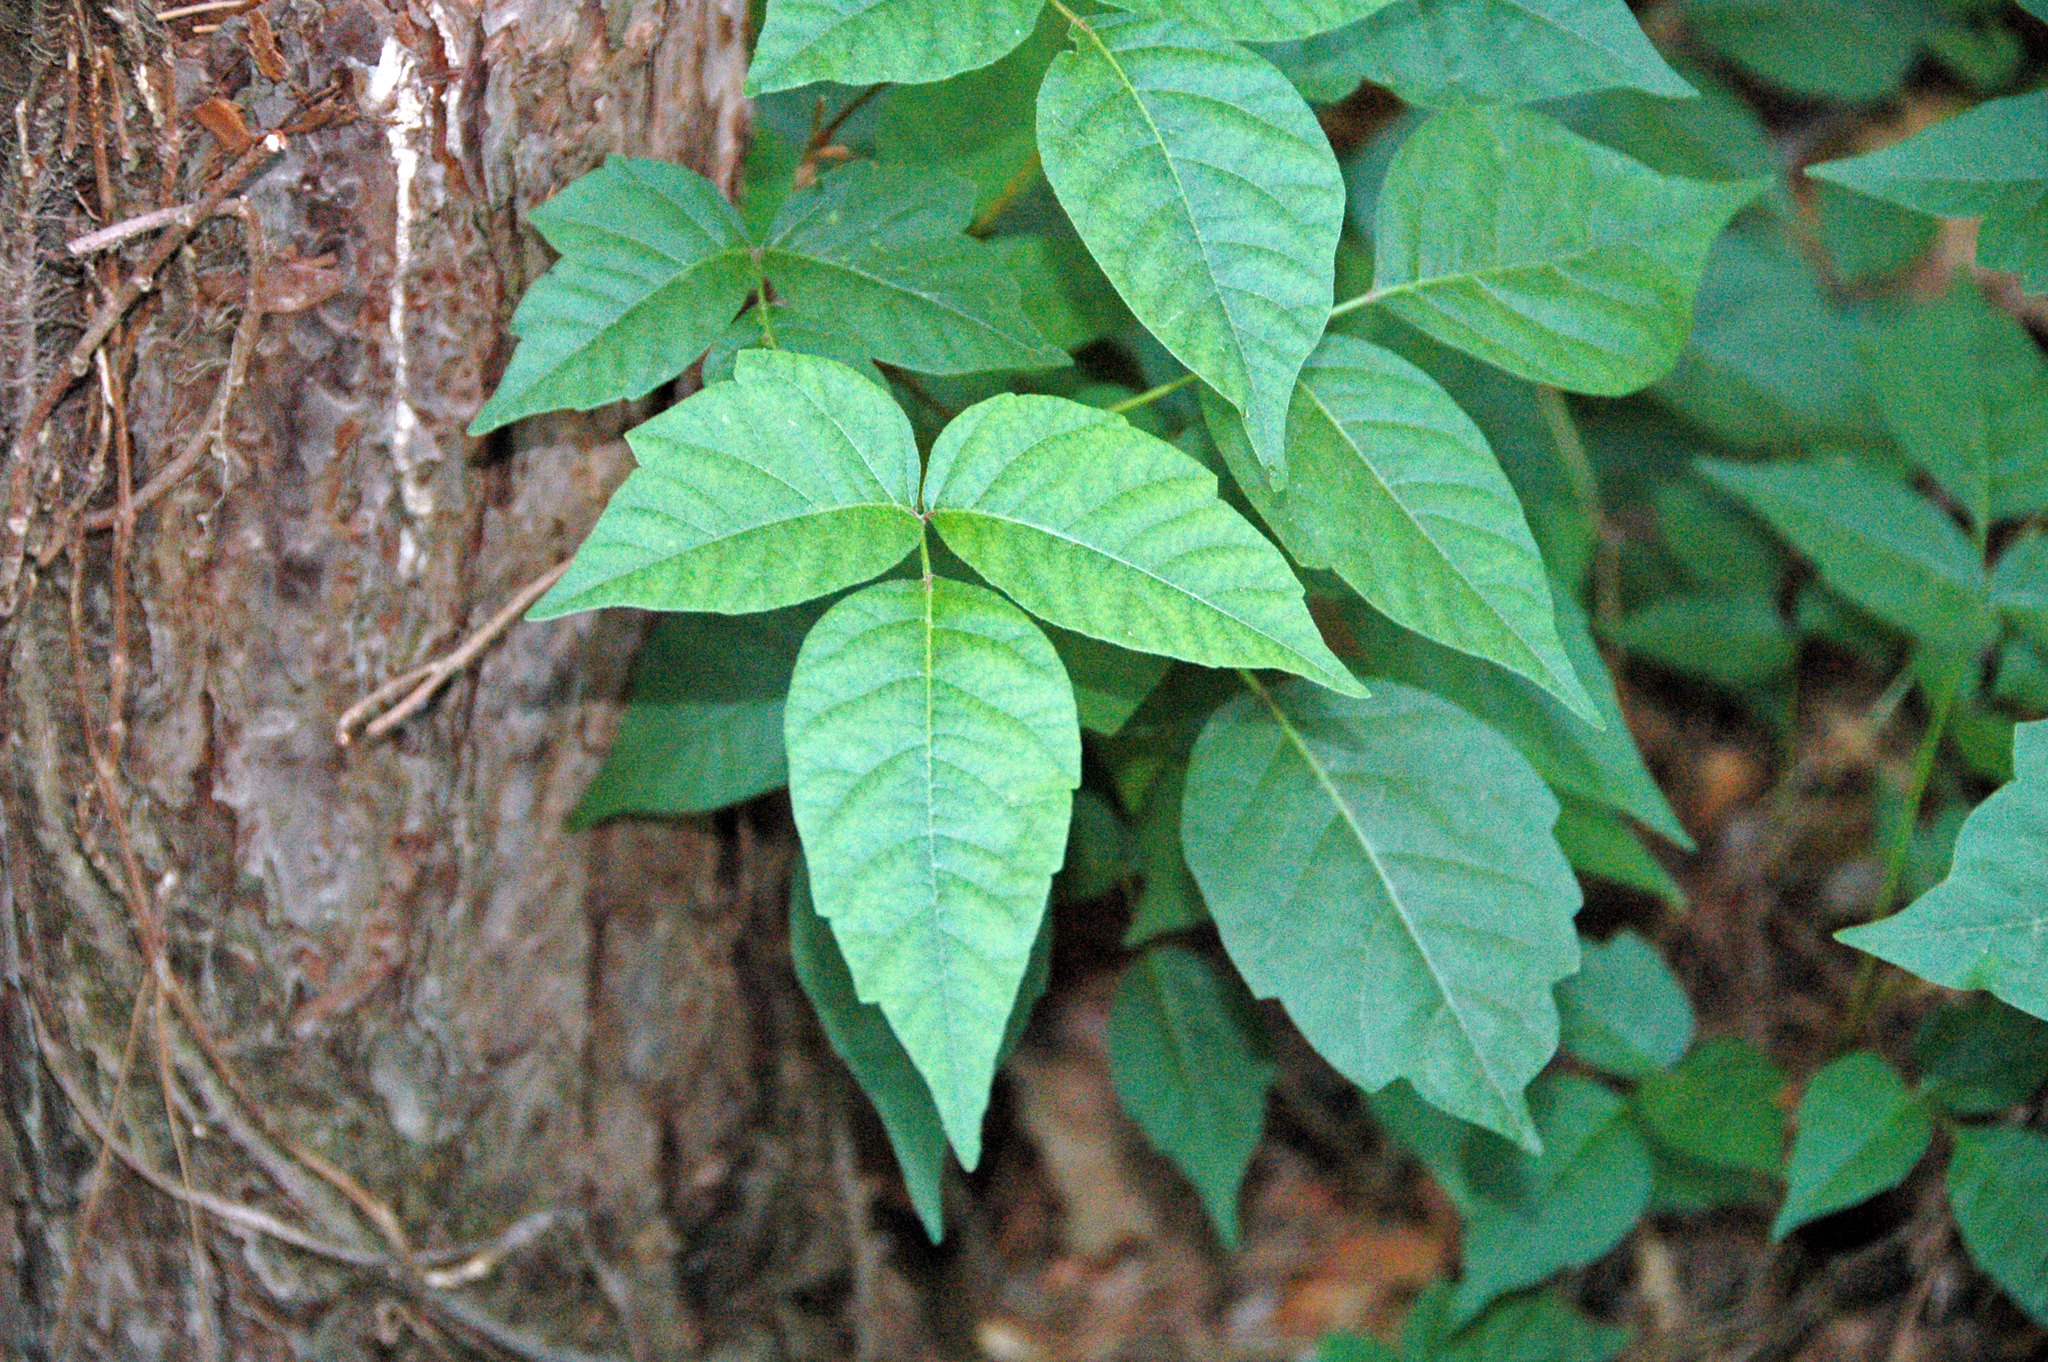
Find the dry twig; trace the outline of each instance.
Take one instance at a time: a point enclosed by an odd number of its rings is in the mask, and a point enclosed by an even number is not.
[[[368,741],[385,735],[427,703],[440,688],[469,665],[494,640],[521,617],[566,572],[570,561],[564,560],[521,588],[501,609],[454,650],[439,659],[414,668],[387,681],[342,714],[336,723],[335,743],[345,748],[354,741],[354,727],[400,694],[405,696],[396,706],[369,724],[362,735]]]
[[[194,225],[212,214],[246,180],[287,146],[285,135],[274,131],[258,138],[195,204],[191,222],[166,231],[142,262],[92,318],[65,361],[48,378],[14,436],[4,521],[0,521],[0,616],[12,614],[27,537],[33,456],[55,409],[74,384],[90,370],[93,355],[127,311],[154,285],[155,276],[191,235]]]

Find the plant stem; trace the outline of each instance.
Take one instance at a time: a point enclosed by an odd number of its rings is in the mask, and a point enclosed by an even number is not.
[[[1145,407],[1193,383],[1198,376],[1192,372],[1188,372],[1175,379],[1103,409],[1113,414],[1122,414]]]
[[[1549,384],[1536,384],[1535,389],[1537,403],[1579,505],[1593,533],[1595,613],[1602,620],[1612,624],[1620,615],[1618,538],[1605,516],[1598,477],[1571,409],[1561,393]]]
[[[1867,920],[1877,922],[1892,915],[1911,849],[1912,838],[1943,736],[1959,696],[1963,671],[1956,667],[1939,678],[1930,690],[1928,725],[1917,748],[1904,797],[1904,808],[1884,852],[1884,873],[1875,900],[1875,910]],[[1874,956],[1866,955],[1860,960],[1841,1034],[1846,1038],[1858,1036],[1869,1022],[1881,997],[1882,963]]]
[[[967,229],[969,236],[983,237],[1008,208],[1034,184],[1042,167],[1041,155],[1035,148],[1027,161],[1003,186],[985,208],[976,216]]]
[[[886,83],[876,83],[869,86],[843,106],[831,119],[815,129],[808,141],[805,150],[805,161],[814,161],[818,153],[828,146],[835,135],[851,116],[886,88]]]

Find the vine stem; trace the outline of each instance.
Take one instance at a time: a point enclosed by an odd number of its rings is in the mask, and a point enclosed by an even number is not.
[[[1883,877],[1874,900],[1875,910],[1868,920],[1875,923],[1891,916],[1910,852],[1912,838],[1942,739],[1958,699],[1962,678],[1961,668],[1951,666],[1931,687],[1929,721],[1914,757],[1900,817],[1885,848]],[[1882,962],[1875,956],[1865,955],[1860,959],[1841,1033],[1845,1040],[1859,1035],[1871,1019],[1882,996]]]
[[[1103,408],[1109,413],[1121,415],[1147,406],[1190,385],[1199,377],[1191,371],[1175,379],[1129,398]]]

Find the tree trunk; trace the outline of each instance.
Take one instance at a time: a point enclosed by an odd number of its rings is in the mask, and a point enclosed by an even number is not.
[[[546,260],[523,215],[609,151],[680,160],[732,187],[746,138],[744,0],[278,0],[153,11],[147,0],[25,0],[31,38],[0,63],[10,161],[0,232],[11,503],[0,547],[23,564],[0,639],[6,979],[0,1074],[0,1325],[9,1355],[111,1358],[844,1356],[849,1267],[844,1107],[816,1098],[829,1069],[787,971],[781,930],[787,826],[750,819],[564,831],[568,812],[607,747],[638,634],[620,613],[508,628],[423,709],[386,734],[337,744],[336,721],[372,689],[459,644],[574,546],[627,466],[617,418],[558,417],[486,443],[462,433],[503,363],[510,306]],[[46,422],[34,406],[93,312],[183,226],[161,221],[81,263],[62,244],[94,228],[202,198],[246,157],[261,168],[166,261]],[[125,521],[183,450],[191,471]],[[225,434],[208,439],[207,418],[224,389]],[[277,129],[283,152],[246,149]]]

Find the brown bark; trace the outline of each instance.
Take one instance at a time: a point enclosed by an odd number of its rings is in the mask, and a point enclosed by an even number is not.
[[[143,0],[43,4],[0,229],[10,466],[26,487],[25,576],[0,638],[7,986],[0,1010],[0,1329],[7,1355],[104,1357],[685,1356],[841,1356],[847,1249],[818,1046],[780,955],[785,832],[749,821],[564,831],[563,820],[608,743],[637,627],[617,614],[514,627],[390,738],[337,746],[335,720],[366,691],[455,644],[571,548],[625,468],[617,418],[554,418],[485,444],[462,434],[502,363],[510,304],[546,260],[522,214],[611,150],[677,159],[731,185],[745,140],[743,0],[295,0],[159,20]],[[252,133],[287,128],[288,147],[242,188],[247,210],[197,224],[42,432],[19,438],[37,391],[105,295],[171,228],[155,228],[81,265],[60,244],[107,223],[198,199],[242,150],[236,118]],[[191,472],[126,525],[120,484],[144,488],[186,450]],[[225,438],[204,438],[223,372],[230,386]]]

